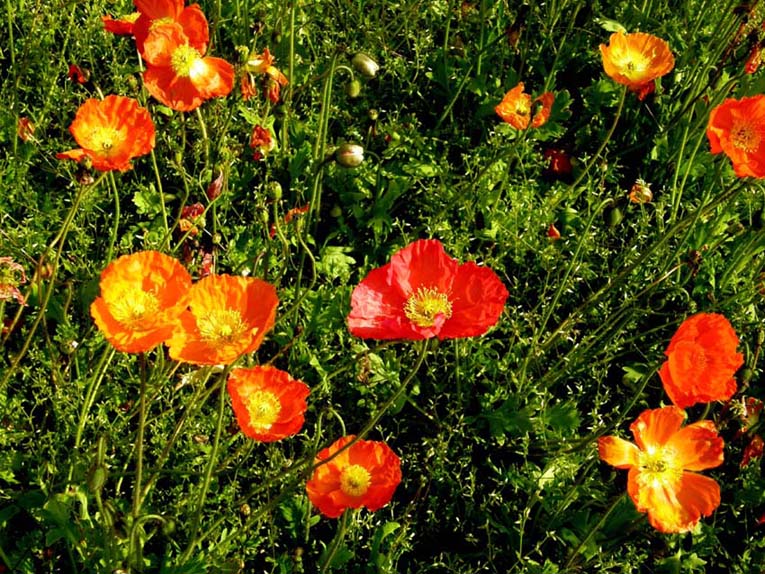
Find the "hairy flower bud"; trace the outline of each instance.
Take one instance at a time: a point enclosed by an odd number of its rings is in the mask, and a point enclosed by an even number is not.
[[[352,65],[359,73],[368,78],[374,78],[379,70],[379,64],[366,54],[362,53],[356,53],[352,59]]]
[[[364,149],[361,145],[348,143],[344,143],[335,151],[335,159],[342,167],[354,168],[359,166],[364,161]]]

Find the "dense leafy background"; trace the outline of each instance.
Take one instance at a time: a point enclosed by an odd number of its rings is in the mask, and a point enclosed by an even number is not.
[[[0,562],[11,572],[313,572],[325,559],[337,526],[308,507],[302,473],[315,450],[361,428],[412,371],[419,351],[408,341],[380,345],[350,337],[345,325],[351,290],[371,270],[415,238],[438,237],[452,256],[492,267],[512,293],[499,324],[482,338],[435,343],[405,393],[368,436],[388,443],[402,458],[404,478],[391,504],[376,513],[359,511],[328,567],[351,573],[424,572],[757,572],[765,562],[759,519],[765,509],[760,461],[740,469],[745,438],[738,437],[741,396],[763,397],[761,370],[763,267],[763,185],[754,179],[737,180],[726,158],[709,154],[705,131],[710,108],[724,98],[765,92],[763,71],[744,76],[743,64],[761,34],[762,15],[739,2],[646,0],[642,2],[342,1],[200,1],[211,27],[211,53],[241,66],[249,53],[269,48],[291,81],[277,107],[262,96],[244,102],[237,91],[186,115],[163,108],[144,93],[133,41],[103,32],[101,15],[124,15],[133,9],[127,1],[8,0],[0,34],[0,143],[0,256],[11,256],[29,271],[28,306],[0,306],[4,318],[19,321],[3,339],[0,405]],[[248,273],[276,284],[281,301],[278,324],[251,362],[271,362],[312,387],[306,424],[299,436],[273,445],[254,444],[239,433],[230,408],[199,530],[194,527],[200,482],[213,444],[220,393],[217,374],[172,364],[159,350],[148,356],[147,476],[155,479],[139,525],[130,517],[141,359],[112,352],[88,314],[114,236],[114,256],[154,248],[185,259],[196,276],[205,254],[213,254],[217,272]],[[747,363],[738,375],[741,391],[729,405],[714,404],[709,412],[726,440],[725,465],[708,473],[722,483],[723,503],[692,534],[667,536],[654,532],[625,496],[626,475],[598,461],[594,440],[605,433],[628,437],[627,426],[641,411],[667,402],[656,374],[669,338],[684,317],[699,310],[724,313],[740,335]],[[158,130],[156,154],[135,160],[135,169],[87,187],[87,171],[54,155],[75,145],[67,129],[84,99],[112,93],[135,97],[148,106]],[[617,24],[666,38],[676,57],[675,68],[644,103],[628,92],[619,113],[622,89],[603,74],[598,48]],[[500,121],[492,109],[519,80],[534,96],[550,89],[557,98],[547,125],[521,134]],[[351,56],[362,50],[382,66],[375,79],[363,78],[360,96],[347,95]],[[271,122],[278,135],[279,148],[257,163],[247,145],[253,125]],[[183,205],[208,204],[203,233],[192,239],[174,230]],[[362,143],[367,156],[360,168],[346,169],[331,161],[331,152],[344,141]],[[543,151],[562,148],[575,162],[571,177],[552,175]],[[652,183],[653,203],[634,205],[626,197],[637,177]],[[77,193],[84,193],[60,252],[57,238]],[[269,226],[308,202],[312,209],[269,236]],[[36,125],[34,139],[24,143],[15,133],[22,116]],[[205,191],[222,173],[223,195],[211,205]],[[70,63],[90,72],[82,86],[66,77]],[[557,242],[546,236],[551,223],[562,232]]]

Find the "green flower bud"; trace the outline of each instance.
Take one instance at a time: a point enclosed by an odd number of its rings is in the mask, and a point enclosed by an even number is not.
[[[357,167],[364,161],[364,149],[361,145],[348,143],[344,143],[335,151],[335,158],[338,164],[344,167],[351,168]]]
[[[362,53],[357,53],[352,59],[352,65],[359,73],[368,78],[374,78],[379,70],[379,64],[366,54]]]

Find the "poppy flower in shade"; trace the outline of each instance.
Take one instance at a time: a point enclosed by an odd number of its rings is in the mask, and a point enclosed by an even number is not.
[[[195,42],[186,34],[187,28],[174,21],[164,21],[152,25],[143,45],[144,58],[147,64],[143,77],[145,87],[150,94],[163,104],[177,111],[192,111],[208,99],[227,96],[232,91],[234,80],[234,67],[224,59],[213,57],[204,57],[199,42]]]
[[[200,365],[230,364],[243,354],[254,352],[260,345],[267,331],[273,327],[278,300],[275,288],[268,283],[256,278],[225,275],[209,275],[195,283],[189,291],[189,309],[180,316],[180,324],[167,343],[170,355],[175,360]]]
[[[101,274],[100,286],[101,294],[91,305],[90,311],[99,329],[116,349],[123,352],[138,353],[147,351],[168,339],[176,327],[179,317],[187,306],[187,295],[192,283],[191,277],[179,261],[167,255],[154,251],[145,251],[121,257],[108,265]]]
[[[134,12],[130,14],[117,19],[107,15],[101,17],[105,31],[118,35],[125,35],[129,36],[133,35],[133,30],[135,22],[140,17],[140,12]]]
[[[534,99],[533,103],[530,95],[524,92],[524,82],[519,82],[515,87],[506,93],[502,101],[495,108],[495,112],[507,123],[519,130],[526,130],[529,126],[536,128],[542,126],[549,118],[554,100],[554,93],[546,92]],[[539,109],[532,115],[534,105],[538,105]]]
[[[89,71],[85,70],[74,64],[70,64],[67,76],[70,81],[75,82],[79,84],[83,84],[87,83],[90,75]]]
[[[702,516],[710,516],[720,503],[720,488],[716,481],[694,472],[716,467],[722,464],[724,443],[711,421],[703,420],[681,428],[686,416],[683,410],[673,406],[645,411],[629,426],[637,445],[615,436],[601,437],[598,441],[599,456],[602,460],[620,469],[628,469],[628,493],[639,512],[647,512],[650,524],[659,531],[666,533],[676,533],[688,531],[696,525]]]
[[[252,132],[249,144],[250,148],[254,150],[253,155],[253,159],[257,161],[261,159],[270,152],[274,150],[276,146],[276,139],[271,128],[264,127],[260,125],[255,125]]]
[[[307,494],[310,501],[326,517],[337,518],[348,508],[366,507],[371,511],[375,511],[384,506],[390,501],[396,488],[401,480],[400,459],[384,442],[368,441],[362,439],[352,445],[327,463],[317,467],[306,485]],[[318,453],[315,464],[327,459],[353,440],[356,436],[350,435],[342,438]]]
[[[103,171],[119,170],[124,171],[132,168],[131,159],[151,152],[155,144],[155,128],[148,111],[139,105],[136,100],[122,96],[110,95],[102,100],[89,99],[81,105],[69,130],[81,148],[56,154],[57,159],[70,159],[78,161],[88,158],[96,170]]]
[[[666,41],[650,34],[640,32],[625,34],[621,32],[616,32],[611,35],[608,45],[601,44],[600,48],[604,69],[607,75],[616,82],[626,86],[631,91],[638,93],[641,100],[654,90],[654,83],[656,79],[669,73],[674,68],[674,58]]]
[[[496,323],[503,309],[508,293],[501,281],[493,271],[470,262],[462,264],[447,255],[438,240],[418,240],[393,255],[389,264],[371,271],[353,291],[348,324],[351,333],[357,337],[380,339],[422,339],[434,337],[441,339],[470,337],[483,334]]]
[[[304,421],[304,413],[307,407],[305,400],[310,391],[307,385],[293,378],[286,372],[270,366],[257,366],[252,368],[240,368],[232,370],[228,379],[227,387],[238,423],[244,434],[253,439],[263,442],[273,442],[294,435],[302,428]]]
[[[711,313],[700,313],[690,317],[683,322],[673,336],[665,352],[668,358],[658,372],[667,394],[674,404],[683,409],[695,404],[729,399],[736,391],[737,386],[733,375],[744,362],[742,354],[736,352],[738,338],[732,326],[723,315]]]
[[[765,95],[761,94],[740,99],[727,99],[711,111],[706,133],[710,143],[711,153],[716,154],[723,152],[731,161],[737,177],[751,176],[757,178],[765,178]]]

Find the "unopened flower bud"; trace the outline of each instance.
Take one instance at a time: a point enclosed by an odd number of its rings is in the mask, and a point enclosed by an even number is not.
[[[352,65],[359,73],[368,78],[374,78],[379,70],[379,64],[366,54],[362,53],[357,53],[352,59]]]
[[[282,195],[282,187],[280,183],[276,181],[270,181],[267,187],[267,194],[270,199],[277,200],[281,199]]]
[[[344,143],[335,151],[335,159],[342,167],[354,168],[359,166],[364,161],[364,149],[361,145],[348,143]]]
[[[355,79],[347,83],[345,90],[349,98],[355,98],[359,96],[361,91],[361,84],[359,80]]]

